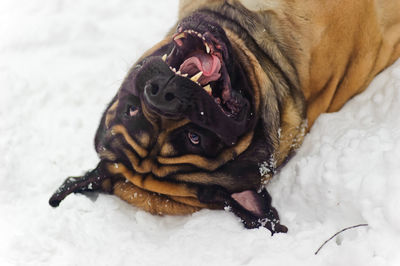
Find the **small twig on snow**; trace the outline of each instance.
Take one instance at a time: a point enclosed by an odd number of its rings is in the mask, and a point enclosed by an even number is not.
[[[347,230],[352,229],[363,226],[368,226],[368,224],[360,224],[356,225],[348,227],[345,228],[336,233],[322,244],[319,248],[315,253],[316,256],[321,249],[322,249],[325,244],[326,244],[335,237],[339,234]]]

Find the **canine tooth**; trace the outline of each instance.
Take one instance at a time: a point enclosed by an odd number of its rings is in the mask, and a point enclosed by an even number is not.
[[[210,85],[209,84],[206,86],[202,88],[210,95],[212,94],[212,89]]]
[[[179,75],[181,75],[181,71],[179,69],[176,73]]]
[[[176,68],[172,68],[172,69],[176,74]]]
[[[203,36],[199,33],[197,33],[197,36],[200,38]]]
[[[167,55],[168,54],[164,54],[162,57],[162,60],[165,61],[166,61]]]
[[[185,74],[180,74],[184,77],[187,77],[188,75],[186,72]]]
[[[185,38],[186,36],[184,32],[183,32],[178,35],[174,37],[174,40],[181,39],[181,38]]]
[[[204,73],[201,71],[197,73],[197,74],[190,78],[191,80],[197,83],[197,82],[202,75]]]
[[[206,48],[206,52],[209,54],[211,50],[210,49],[210,48],[207,43],[204,43],[204,44]]]

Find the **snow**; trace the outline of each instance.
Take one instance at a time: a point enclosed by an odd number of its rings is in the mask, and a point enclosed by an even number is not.
[[[82,1],[52,0],[32,1],[24,0],[1,0],[0,5],[0,137],[0,265],[301,265],[400,265],[400,207],[400,60],[379,75],[364,93],[353,99],[340,112],[322,115],[317,121],[295,157],[274,177],[269,186],[274,206],[279,210],[282,221],[289,229],[288,234],[277,234],[271,237],[267,229],[246,230],[233,214],[222,211],[203,210],[190,216],[178,217],[157,217],[139,210],[110,195],[71,195],[56,209],[51,208],[46,201],[67,176],[79,176],[96,165],[97,159],[93,146],[94,134],[102,112],[115,93],[129,68],[141,54],[159,40],[174,23],[178,4],[175,0],[151,1],[133,1],[127,0],[105,1],[86,0]],[[369,227],[361,227],[346,231],[325,245],[318,255],[313,254],[327,238],[345,227],[368,222]]]

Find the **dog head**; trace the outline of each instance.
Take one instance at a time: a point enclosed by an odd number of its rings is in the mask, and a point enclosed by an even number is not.
[[[265,218],[268,211],[272,220],[277,218],[277,213],[270,205],[270,199],[265,190],[260,192],[261,179],[259,171],[259,164],[270,156],[273,148],[269,136],[265,136],[264,129],[260,124],[260,94],[258,86],[259,81],[248,71],[254,71],[249,63],[244,61],[237,53],[223,28],[202,14],[196,14],[180,21],[176,32],[154,47],[132,67],[114,98],[109,105],[103,116],[95,138],[95,146],[107,175],[121,177],[146,190],[168,197],[195,197],[195,206],[219,208],[229,205],[243,219],[247,227],[257,227],[258,219]],[[186,199],[185,204],[191,205]]]
[[[132,67],[116,96],[106,111],[96,136],[95,146],[102,159],[119,159],[139,174],[152,174],[157,178],[188,182],[220,185],[233,191],[237,189],[255,189],[259,182],[258,165],[253,166],[258,176],[248,179],[249,165],[240,170],[241,166],[231,167],[224,171],[223,166],[237,158],[248,149],[252,141],[257,120],[259,102],[258,92],[253,90],[246,72],[234,55],[231,45],[222,28],[205,19],[197,20],[192,17],[181,22],[176,33],[160,44]]]

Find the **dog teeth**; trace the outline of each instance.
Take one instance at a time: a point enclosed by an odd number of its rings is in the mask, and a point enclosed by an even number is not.
[[[210,95],[212,95],[212,89],[210,85],[209,84],[206,86],[202,88]]]
[[[178,40],[179,39],[187,37],[186,36],[185,32],[183,32],[174,37],[174,40]]]
[[[183,77],[187,77],[188,75],[187,73],[183,73],[179,70],[177,70],[177,69],[170,66],[169,65],[169,69],[175,73],[176,74]],[[192,81],[196,82],[201,75],[199,77],[193,76],[195,77],[191,77],[196,79]],[[196,75],[202,74],[202,72],[200,72]]]
[[[192,36],[196,36],[201,39],[202,39],[206,49],[207,53],[210,54],[211,50],[209,46],[206,41],[206,38],[200,33],[196,31],[189,29],[188,30],[184,30],[183,32],[179,34],[175,37],[174,36],[174,40],[178,40],[182,38],[186,38],[186,33],[192,35]]]
[[[207,54],[210,54],[211,49],[210,49],[209,45],[205,42],[204,43],[206,50]]]
[[[195,75],[190,78],[191,81],[192,79],[192,81],[197,83],[198,79],[199,80],[203,73],[201,70],[200,72],[199,72]]]
[[[167,57],[167,54],[165,54],[162,56],[162,60],[165,61],[166,61]]]
[[[179,34],[177,37],[184,33],[189,33],[189,34],[198,36],[198,37],[203,39],[204,40],[205,40],[204,36],[200,33],[196,31],[189,29],[188,30],[184,30],[183,33]]]
[[[183,32],[179,34],[175,37],[174,36],[174,40],[178,40],[182,38],[186,38],[186,33],[192,35],[192,36],[196,36],[201,39],[202,39],[207,53],[210,54],[211,50],[209,46],[206,41],[206,38],[200,33],[190,29],[186,30],[183,31]]]

